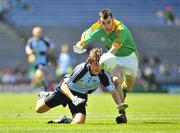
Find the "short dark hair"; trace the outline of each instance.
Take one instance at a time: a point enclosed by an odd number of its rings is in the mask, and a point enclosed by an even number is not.
[[[102,9],[99,13],[99,20],[101,18],[106,19],[110,16],[112,19],[113,17],[113,16],[110,10],[108,9]]]

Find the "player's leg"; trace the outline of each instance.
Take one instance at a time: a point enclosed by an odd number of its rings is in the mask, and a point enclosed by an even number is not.
[[[72,120],[73,119],[68,118],[64,115],[62,115],[57,118],[58,119],[48,121],[48,124],[70,124]]]
[[[35,109],[37,113],[42,113],[47,111],[51,108],[55,107],[59,105],[63,105],[65,107],[67,103],[67,100],[69,100],[65,95],[60,92],[56,90],[53,92],[47,92],[46,91],[47,95],[41,96],[40,97],[38,100],[36,105],[36,109]]]
[[[41,98],[39,100],[38,98],[38,102],[37,100],[35,111],[38,113],[43,113],[49,110],[50,108],[46,105],[45,100],[46,99]]]
[[[121,76],[122,82],[120,83],[119,81],[118,84],[118,89],[120,93],[120,95],[122,99],[122,101],[125,100],[126,94],[126,92],[130,90],[133,86],[135,81],[138,69],[138,61],[136,56],[135,53],[133,53],[129,56],[125,57],[117,57],[118,64],[121,68],[122,73],[123,75]],[[125,109],[119,109],[119,113],[120,115],[116,118],[116,122],[119,123],[127,123],[126,113]],[[116,80],[118,81],[118,79]]]
[[[47,111],[51,108],[46,104],[47,100],[49,102],[53,102],[54,100],[52,99],[55,99],[55,93],[53,96],[52,94],[56,92],[39,92],[38,96],[39,98],[37,101],[35,111],[38,113],[42,113]]]
[[[63,115],[59,117],[57,118],[59,119],[49,121],[48,123],[51,124],[51,123],[60,124],[64,123],[65,124],[81,124],[85,123],[86,115],[86,102],[82,103],[77,106],[75,106],[69,98],[67,98],[63,93],[61,97],[58,98],[63,100],[60,101],[64,100],[62,101],[65,101],[61,103],[64,107],[63,103],[69,104],[68,105],[70,110],[73,118],[71,119],[70,119]],[[81,94],[77,92],[71,91],[73,94],[84,99],[86,99],[87,102],[87,94]]]
[[[86,99],[86,102],[82,103],[77,106],[73,105],[75,104],[69,103],[68,105],[70,110],[73,117],[72,122],[71,120],[71,124],[81,124],[85,123],[86,115],[86,106],[87,98],[87,94],[82,94],[72,91],[73,94],[78,96],[79,97],[84,98],[82,99]]]
[[[118,65],[121,67],[122,75],[123,76],[122,79],[123,82],[121,82],[122,84],[118,87],[121,89],[119,89],[121,92],[121,94],[123,90],[124,99],[126,96],[126,92],[130,90],[130,88],[131,90],[133,86],[136,79],[137,74],[138,70],[138,61],[137,57],[135,53],[132,53],[132,54],[126,57],[117,57]]]
[[[84,124],[85,123],[86,115],[81,113],[77,113],[73,115],[73,120],[72,118],[71,124]]]
[[[54,120],[48,121],[48,124],[84,124],[85,123],[86,115],[82,113],[78,112],[80,113],[76,113],[74,114],[72,119],[68,118],[64,115],[59,116],[58,118]]]
[[[34,77],[32,80],[32,86],[37,87],[41,87],[42,81],[44,80],[45,76],[45,72],[41,69],[37,68],[39,69],[36,69]]]
[[[121,88],[122,81],[121,81],[120,77],[114,76],[113,78],[113,82],[115,86],[115,87],[119,92],[122,103],[124,103],[124,96],[123,92]]]
[[[42,64],[39,64],[35,66],[35,71],[31,84],[33,87],[33,88],[37,88],[42,90],[43,88],[45,92],[46,91],[48,90],[48,82],[46,78],[46,75],[47,69],[46,65]]]
[[[120,88],[120,93],[124,93],[123,94],[122,96],[124,97],[124,100],[126,96],[126,92],[130,90],[133,86],[136,78],[136,76],[125,75],[124,80],[122,84],[120,86],[121,90]],[[127,120],[126,113],[125,109],[122,108],[122,110],[120,107],[119,112],[120,115],[116,117],[116,122],[119,124],[123,123],[127,123]]]
[[[121,88],[127,91],[131,90],[133,86],[136,79],[136,76],[126,75],[125,76],[123,83],[121,84]]]
[[[68,102],[69,108],[71,112],[73,117],[72,119],[68,118],[64,115],[62,115],[55,120],[52,120],[47,123],[51,124],[63,124],[61,123],[66,124],[84,124],[85,122],[86,117],[86,113],[85,104],[83,104],[83,103],[77,106],[76,106],[69,102],[69,104]]]

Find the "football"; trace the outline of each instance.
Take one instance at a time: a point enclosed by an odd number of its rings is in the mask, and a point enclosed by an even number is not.
[[[111,71],[116,67],[117,63],[115,55],[114,55],[110,53],[104,53],[100,58],[99,63],[102,69],[106,70]]]
[[[116,123],[119,124],[127,123],[127,119],[126,116],[122,115],[118,116],[116,118]]]

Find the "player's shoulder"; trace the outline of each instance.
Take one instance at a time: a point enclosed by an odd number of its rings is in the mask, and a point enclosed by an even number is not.
[[[116,32],[122,31],[124,28],[124,24],[118,20],[116,19],[114,19],[114,21],[116,28]]]
[[[78,64],[75,68],[74,70],[77,71],[77,70],[80,71],[84,69],[87,69],[87,66],[85,62]]]
[[[29,43],[33,42],[34,38],[32,37],[31,37],[26,41]]]
[[[101,27],[100,23],[98,21],[96,22],[91,26],[92,30],[95,30]]]
[[[47,37],[44,37],[41,39],[47,42],[50,42],[50,39]]]

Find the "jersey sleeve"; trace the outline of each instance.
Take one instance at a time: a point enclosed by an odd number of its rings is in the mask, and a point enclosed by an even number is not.
[[[26,46],[27,46],[32,49],[32,44],[33,38],[32,37],[28,39],[27,42]]]
[[[113,83],[110,75],[109,72],[103,70],[102,72],[103,73],[99,75],[100,80],[102,85],[107,89],[105,90],[112,91],[115,87],[114,83]]]
[[[95,39],[95,37],[93,36],[95,36],[91,28],[91,27],[84,32],[83,33],[81,37],[81,41],[85,43],[86,44],[88,44],[94,41]]]
[[[50,40],[48,37],[44,37],[43,40],[48,48],[50,49],[54,49],[55,46],[54,45]]]
[[[81,63],[83,64],[78,64],[80,65],[76,66],[73,72],[69,77],[66,83],[68,84],[72,84],[73,83],[74,84],[75,83],[84,76],[84,75],[88,70],[85,63]]]
[[[32,42],[32,38],[29,38],[25,47],[25,51],[27,55],[28,53],[28,55],[32,53],[33,49]]]
[[[83,33],[81,37],[81,41],[85,43],[86,44],[90,43],[96,40],[98,40],[98,30],[97,30],[99,26],[99,23],[97,22],[94,24],[88,29],[84,32]]]

